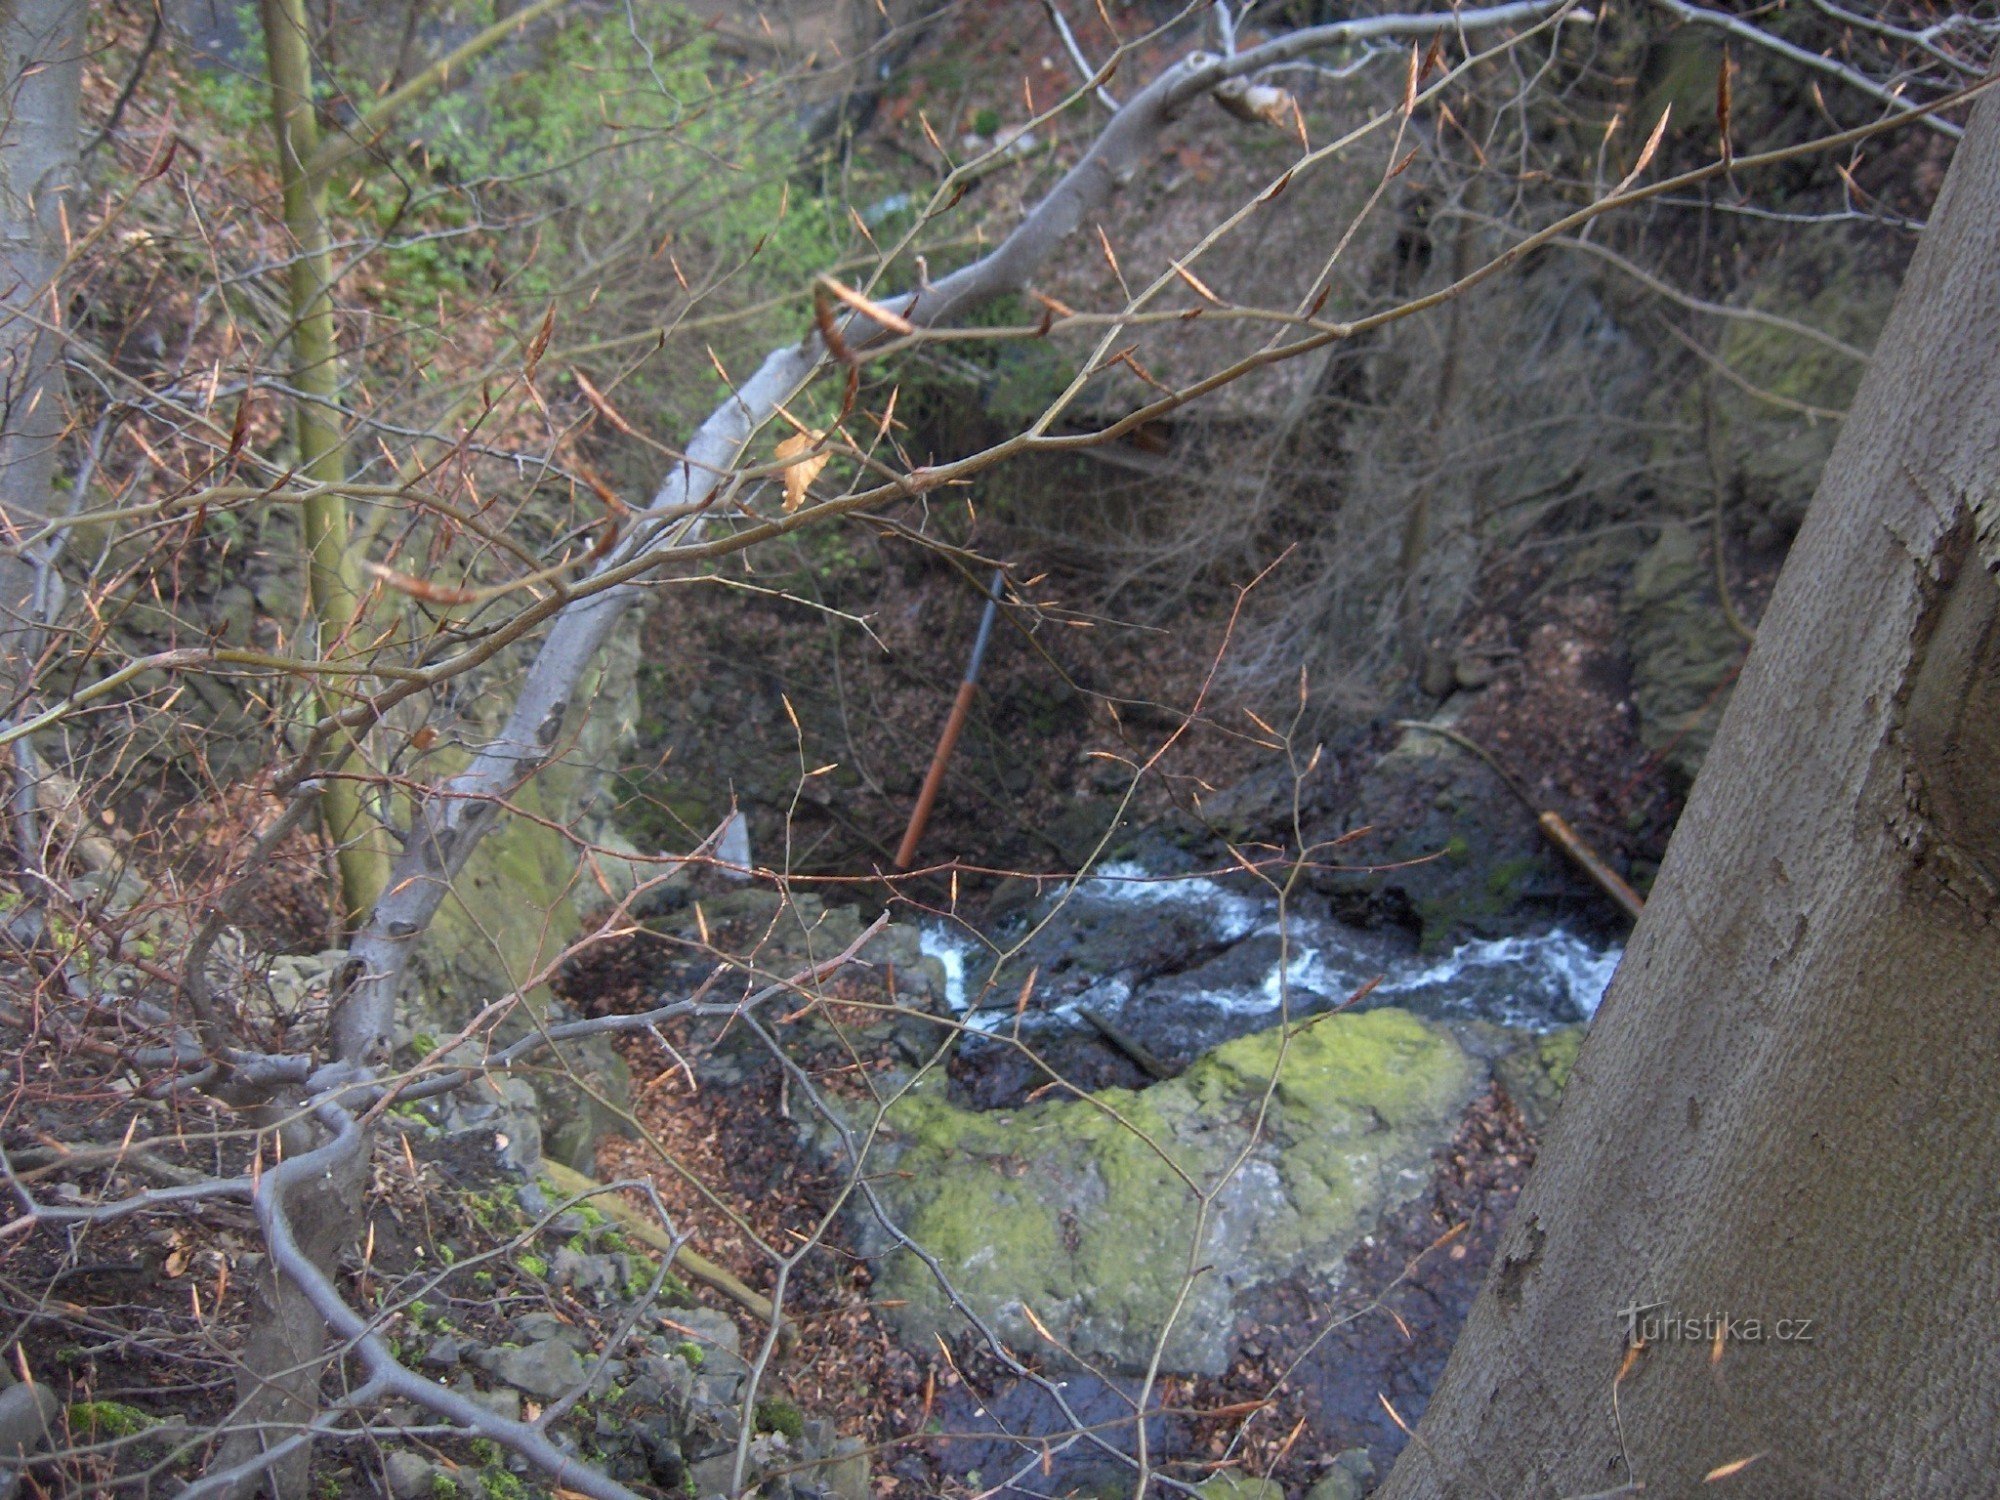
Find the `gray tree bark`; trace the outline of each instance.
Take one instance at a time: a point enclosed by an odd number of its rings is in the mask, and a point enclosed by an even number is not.
[[[0,511],[4,511],[4,541],[15,542],[48,514],[57,449],[65,425],[59,367],[62,310],[57,285],[65,254],[62,205],[73,180],[77,152],[84,7],[80,0],[0,0],[0,87],[5,89],[5,110],[0,115]],[[12,551],[0,551],[0,661],[5,661],[10,695],[20,687],[17,657],[32,634],[37,569]]]
[[[2000,1108],[2000,585],[2000,95],[1979,104],[1628,952],[1570,1081],[1568,1095],[1439,1390],[1381,1497],[1651,1494],[1957,1496],[1991,1492],[2000,1461]],[[1704,1487],[1714,1469],[1756,1460]]]

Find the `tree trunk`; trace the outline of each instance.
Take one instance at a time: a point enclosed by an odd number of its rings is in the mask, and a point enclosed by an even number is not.
[[[361,571],[350,542],[345,435],[340,411],[341,383],[332,291],[333,262],[325,211],[326,178],[318,163],[319,133],[312,93],[312,63],[304,0],[261,0],[285,222],[295,247],[289,270],[294,385],[301,395],[294,405],[301,477],[327,488],[306,498],[303,513],[309,594],[322,660],[351,656],[362,604]],[[358,778],[368,769],[357,745],[342,760],[321,797],[327,832],[336,845],[344,917],[349,928],[358,925],[384,888],[390,863],[386,835],[365,807]],[[333,713],[341,705],[322,692],[322,711]]]
[[[1757,1457],[1712,1487],[1717,1494],[1955,1496],[1989,1492],[2000,1467],[2000,1188],[2000,924],[2000,474],[2000,95],[1980,103],[1627,954],[1569,1084],[1569,1094],[1439,1390],[1381,1497],[1696,1493],[1713,1469]]]
[[[5,113],[0,115],[0,505],[5,511],[4,541],[11,547],[48,515],[58,446],[65,427],[59,360],[63,304],[56,287],[65,256],[63,202],[73,180],[77,147],[83,8],[81,0],[0,0],[0,88],[5,88]],[[0,660],[4,660],[9,699],[26,685],[21,675],[35,636],[36,571],[31,562],[9,552],[0,552]]]

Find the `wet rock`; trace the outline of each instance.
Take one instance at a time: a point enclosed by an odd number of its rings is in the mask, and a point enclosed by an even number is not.
[[[879,1187],[898,1223],[940,1261],[960,1295],[1011,1342],[1062,1363],[1071,1358],[1036,1332],[1036,1319],[1078,1357],[1143,1371],[1175,1305],[1189,1264],[1204,1266],[1166,1343],[1164,1368],[1220,1374],[1232,1354],[1236,1305],[1258,1285],[1300,1270],[1335,1273],[1356,1236],[1427,1181],[1429,1153],[1450,1137],[1481,1073],[1448,1033],[1405,1012],[1387,1008],[1364,1015],[1337,1015],[1293,1032],[1280,1060],[1280,1031],[1262,1032],[1224,1045],[1177,1078],[1138,1093],[1121,1090],[988,1115],[957,1108],[933,1085],[919,1085],[892,1109]],[[921,1261],[884,1243],[879,1228],[864,1220],[856,1226],[879,1265],[874,1293],[907,1340],[923,1343],[962,1326]],[[1197,1248],[1193,1182],[1213,1195]],[[1269,1106],[1254,1144],[1251,1136],[1268,1090]]]
[[[939,1392],[938,1425],[954,1436],[931,1445],[931,1456],[945,1473],[975,1491],[990,1491],[1003,1500],[1028,1500],[1031,1496],[1081,1495],[1130,1496],[1136,1461],[1138,1423],[1134,1417],[1145,1394],[1143,1379],[1081,1374],[1055,1377],[1049,1390],[1032,1381],[1004,1381],[991,1392],[976,1392],[962,1384]],[[1151,1392],[1146,1427],[1149,1452],[1182,1450],[1190,1437],[1185,1423],[1160,1413],[1158,1391]],[[1102,1443],[1059,1444],[1045,1454],[1034,1439],[1078,1430],[1092,1430]],[[991,1490],[1002,1479],[1027,1465],[1031,1474],[1022,1484]]]
[[[1337,863],[1319,867],[1308,878],[1311,886],[1329,898],[1337,915],[1359,925],[1400,925],[1414,930],[1426,952],[1442,952],[1469,939],[1496,939],[1596,910],[1601,897],[1548,845],[1531,811],[1486,762],[1443,735],[1411,727],[1358,779],[1339,816],[1310,834],[1320,840],[1369,829],[1340,848]],[[1448,728],[1455,715],[1449,704],[1433,721]]]

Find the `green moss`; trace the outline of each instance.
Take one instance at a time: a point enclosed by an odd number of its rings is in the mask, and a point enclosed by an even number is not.
[[[528,1252],[523,1252],[516,1255],[515,1264],[523,1273],[538,1279],[546,1278],[549,1269],[547,1261],[538,1255]]]
[[[777,1433],[794,1442],[803,1439],[804,1418],[800,1408],[790,1401],[781,1397],[771,1397],[757,1403],[754,1414],[755,1431]]]
[[[901,1150],[886,1189],[911,1236],[935,1256],[960,1292],[1023,1346],[1038,1343],[1035,1319],[1084,1351],[1142,1367],[1192,1268],[1221,1256],[1260,1267],[1252,1278],[1337,1262],[1351,1240],[1410,1180],[1452,1122],[1471,1087],[1472,1067],[1449,1035],[1402,1011],[1384,1010],[1357,1016],[1335,1016],[1285,1037],[1279,1028],[1230,1042],[1175,1079],[1139,1093],[1122,1090],[987,1115],[958,1109],[928,1083],[907,1094],[888,1113]],[[1169,1345],[1169,1367],[1207,1369],[1225,1357],[1228,1288],[1212,1275],[1198,1279]],[[876,1288],[908,1332],[923,1336],[952,1321],[926,1267],[908,1256],[890,1258]],[[1271,1101],[1255,1145],[1251,1135],[1267,1090]]]
[[[430,1489],[431,1500],[459,1500],[463,1493],[462,1487],[456,1478],[442,1472],[437,1472],[432,1475]]]
[[[133,1437],[157,1425],[157,1420],[139,1409],[116,1401],[97,1400],[73,1403],[66,1410],[71,1433],[87,1442],[92,1442]]]
[[[1284,1490],[1272,1480],[1250,1477],[1235,1470],[1215,1475],[1198,1487],[1198,1492],[1206,1500],[1283,1500]]]
[[[1511,905],[1518,897],[1542,863],[1536,856],[1525,855],[1496,863],[1488,873],[1486,882],[1489,893],[1503,905]]]
[[[701,1346],[690,1340],[683,1340],[675,1348],[674,1352],[692,1369],[699,1369],[705,1360],[705,1353]]]
[[[1541,1063],[1553,1087],[1558,1091],[1564,1088],[1580,1050],[1586,1031],[1585,1027],[1577,1026],[1550,1032],[1539,1039],[1537,1049]]]
[[[479,1475],[479,1482],[488,1500],[526,1500],[530,1493],[525,1483],[497,1464],[484,1468]]]

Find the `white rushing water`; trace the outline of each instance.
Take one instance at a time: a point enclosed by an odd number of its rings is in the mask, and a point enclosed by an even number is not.
[[[1135,864],[1113,862],[1072,885],[1040,908],[1045,916],[1059,900],[1067,905],[1052,921],[1102,919],[1116,908],[1170,909],[1178,918],[1193,918],[1200,945],[1223,958],[1142,985],[1147,1004],[1245,1018],[1307,1013],[1343,1003],[1373,980],[1366,1004],[1394,1003],[1436,1015],[1480,1016],[1509,1025],[1543,1029],[1593,1016],[1623,953],[1619,946],[1599,946],[1558,926],[1544,933],[1465,942],[1443,956],[1413,953],[1378,933],[1366,933],[1326,919],[1294,915],[1281,925],[1277,900],[1234,891],[1207,877],[1159,878]],[[921,929],[921,950],[943,966],[950,1007],[961,1015],[972,1004],[993,955],[961,927],[927,922]],[[1033,1025],[1076,1024],[1082,1007],[1114,1013],[1134,995],[1134,976],[1109,972],[1066,1001],[1033,1011],[1027,1018]],[[981,1029],[1013,1020],[1011,1003],[979,1011],[969,1023]]]

